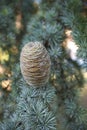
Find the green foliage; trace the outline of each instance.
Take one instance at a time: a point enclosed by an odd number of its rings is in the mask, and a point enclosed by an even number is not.
[[[84,79],[82,74],[81,67],[77,62],[72,60],[65,50],[62,43],[65,39],[65,29],[68,28],[72,30],[72,34],[74,39],[76,43],[79,47],[78,53],[78,57],[85,59],[85,69],[87,66],[87,56],[86,51],[87,45],[87,17],[81,14],[82,9],[82,5],[81,1],[77,0],[69,0],[64,1],[58,0],[53,1],[53,0],[42,1],[39,5],[39,10],[35,16],[32,10],[33,2],[27,0],[20,4],[23,6],[18,6],[21,1],[16,1],[19,3],[15,3],[16,8],[20,7],[18,11],[22,13],[23,19],[22,17],[22,22],[25,29],[17,33],[14,27],[14,16],[13,4],[8,1],[8,5],[2,6],[5,8],[1,8],[0,16],[2,17],[1,21],[2,27],[1,25],[2,34],[0,31],[1,37],[6,34],[7,39],[6,44],[9,43],[13,44],[12,36],[17,42],[17,37],[20,43],[23,43],[19,46],[19,50],[27,43],[31,41],[39,41],[45,46],[48,51],[51,58],[51,70],[49,82],[44,86],[40,88],[35,88],[33,85],[32,87],[26,84],[24,80],[21,78],[22,76],[20,72],[19,59],[19,54],[18,56],[17,63],[13,70],[13,79],[12,77],[13,82],[12,84],[13,90],[8,99],[9,105],[7,105],[7,112],[5,110],[4,118],[1,122],[0,127],[1,130],[87,130],[87,111],[79,105],[79,96],[78,92],[83,86]],[[10,22],[13,24],[10,27]],[[31,7],[28,8],[29,3]],[[3,21],[5,17],[6,21]],[[31,16],[30,12],[33,14]],[[16,34],[16,39],[14,38]],[[3,38],[1,41],[2,42]]]
[[[3,5],[0,9],[0,20],[1,18],[0,22],[0,26],[1,24],[0,29],[0,43],[2,46],[6,46],[4,45],[6,44],[10,45],[8,44],[16,42],[15,41],[15,33],[14,22],[14,18],[13,9],[8,6]]]
[[[62,12],[62,17],[61,15],[62,22],[63,22],[66,27],[67,25],[67,27],[72,29],[72,34],[75,41],[78,46],[79,46],[78,57],[83,59],[84,61],[83,67],[85,67],[86,69],[87,65],[87,57],[86,59],[87,55],[86,51],[87,45],[87,16],[84,15],[83,12],[82,2],[78,0],[74,1],[76,0],[71,0],[67,2],[63,2],[65,3],[63,4],[64,10]]]
[[[46,105],[50,105],[48,103],[50,99],[53,98],[53,93],[52,95],[53,91],[51,91],[52,93],[46,92],[46,89],[44,92],[43,89],[40,93],[39,90],[37,90],[28,88],[27,90],[27,87],[25,93],[23,90],[23,95],[22,93],[20,99],[18,99],[18,109],[17,111],[18,115],[20,118],[22,122],[22,126],[23,124],[26,130],[29,129],[43,130],[47,129],[49,130],[53,130],[55,129],[56,121],[54,116],[50,110],[49,112],[50,106],[49,107]],[[42,94],[41,96],[42,92],[43,90],[43,96]],[[50,96],[51,98],[49,98]],[[45,101],[45,105],[44,103]]]

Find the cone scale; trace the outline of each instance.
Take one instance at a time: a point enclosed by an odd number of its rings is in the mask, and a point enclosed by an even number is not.
[[[22,48],[22,50],[20,56],[20,64],[21,72],[24,78],[24,79],[29,85],[38,87],[43,86],[46,84],[49,78],[50,68],[51,64],[50,57],[47,51],[43,45],[39,42],[31,42],[27,44]]]

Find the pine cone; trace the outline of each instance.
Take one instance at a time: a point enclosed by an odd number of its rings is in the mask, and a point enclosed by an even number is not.
[[[20,66],[22,74],[25,80],[29,85],[38,87],[41,86],[45,85],[47,82],[49,78],[50,69],[51,63],[50,58],[47,51],[43,45],[39,42],[31,42],[27,44],[23,47],[20,57]]]

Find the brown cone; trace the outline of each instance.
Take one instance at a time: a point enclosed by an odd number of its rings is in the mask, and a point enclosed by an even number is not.
[[[47,51],[43,45],[39,42],[31,42],[27,44],[23,47],[23,48],[21,52],[20,59],[20,66],[22,74],[25,80],[29,85],[39,87],[45,85],[49,78],[50,68],[51,65],[50,56],[49,56]]]

